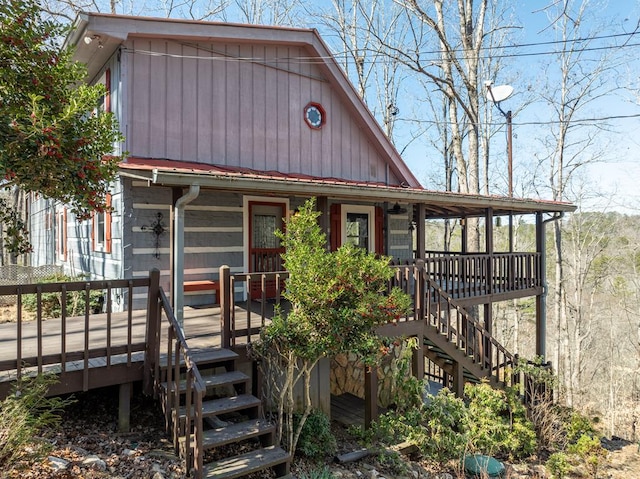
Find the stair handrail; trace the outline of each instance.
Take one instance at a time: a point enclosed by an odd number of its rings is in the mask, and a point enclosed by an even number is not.
[[[172,421],[173,444],[175,448],[179,449],[180,421],[178,411],[180,404],[180,356],[182,356],[186,368],[185,421],[184,451],[187,468],[190,466],[191,424],[193,420],[194,451],[193,466],[193,478],[198,479],[202,477],[204,456],[203,447],[203,421],[202,410],[206,387],[198,368],[196,361],[192,357],[183,330],[175,316],[169,300],[161,287],[159,293],[159,301],[168,321],[167,340],[167,371],[166,386],[167,401],[165,412],[165,424],[168,428]],[[161,377],[155,375],[156,388],[160,387]],[[175,404],[176,412],[172,414],[172,409]]]
[[[446,303],[448,307],[447,311],[455,310],[457,319],[455,333],[457,346],[466,351],[467,356],[472,356],[475,363],[479,364],[482,369],[486,368],[500,381],[505,385],[514,383],[514,378],[507,374],[507,367],[515,368],[517,361],[517,357],[509,351],[481,324],[432,278],[425,276],[425,280],[428,286],[426,290],[427,299],[426,303],[427,309],[426,320],[440,332],[442,332],[442,325],[446,327],[448,341],[453,342],[453,328],[448,314],[445,316],[441,307],[442,303]],[[436,312],[432,311],[432,304],[436,304]],[[442,317],[446,317],[449,321],[442,322]],[[494,363],[493,359],[494,350],[496,359]],[[429,299],[434,294],[433,302]],[[487,349],[484,345],[490,345]],[[472,330],[470,335],[470,325]]]

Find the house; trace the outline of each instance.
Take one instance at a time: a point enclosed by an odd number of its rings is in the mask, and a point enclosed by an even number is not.
[[[348,241],[403,262],[417,265],[421,280],[412,280],[415,294],[422,293],[415,321],[401,325],[394,333],[422,336],[425,344],[415,367],[424,373],[425,360],[436,364],[459,393],[466,376],[493,374],[511,360],[491,337],[492,303],[518,297],[536,297],[537,353],[545,355],[545,300],[544,233],[546,223],[575,208],[570,204],[535,200],[478,196],[425,190],[404,163],[315,30],[83,13],[77,18],[65,45],[75,48],[75,58],[88,66],[87,82],[104,84],[107,91],[102,107],[115,113],[127,140],[116,148],[129,153],[109,194],[111,211],[80,222],[63,207],[33,196],[30,211],[34,265],[56,262],[72,275],[82,274],[98,280],[148,277],[150,269],[160,269],[160,286],[171,294],[173,308],[179,321],[184,315],[185,306],[219,302],[223,286],[219,268],[227,264],[231,273],[281,271],[280,246],[273,232],[283,226],[283,220],[309,197],[315,196],[332,249]],[[529,252],[496,252],[493,243],[493,218],[527,214],[536,228],[537,250]],[[427,252],[425,221],[429,219],[461,219],[462,237],[458,252]],[[114,311],[147,306],[145,293],[115,288],[108,301]],[[485,226],[483,252],[469,253],[466,242],[468,218],[481,218]],[[264,293],[237,281],[231,294],[234,300],[252,299],[257,294],[275,295],[275,285],[267,280]],[[447,302],[463,320],[465,333],[444,323],[444,316],[428,305]],[[464,311],[465,306],[480,306],[482,325]],[[367,379],[370,391],[376,383]],[[499,354],[493,361],[489,350]]]

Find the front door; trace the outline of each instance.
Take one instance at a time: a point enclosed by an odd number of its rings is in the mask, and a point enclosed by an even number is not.
[[[284,270],[280,254],[284,251],[279,240],[275,235],[275,231],[283,229],[283,222],[286,212],[284,203],[249,202],[249,268],[250,272],[272,272]],[[273,298],[276,294],[276,280],[268,280],[266,286],[266,298]],[[251,292],[251,299],[257,299],[261,297],[261,284],[252,281]]]

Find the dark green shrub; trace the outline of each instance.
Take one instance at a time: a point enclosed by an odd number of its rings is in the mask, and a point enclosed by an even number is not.
[[[320,459],[324,457],[335,453],[337,449],[336,440],[331,431],[331,426],[328,416],[319,410],[314,409],[310,414],[303,425],[297,445],[297,450],[306,456],[313,459]]]
[[[535,452],[537,444],[535,431],[533,425],[527,418],[527,412],[514,390],[505,391],[494,389],[488,384],[483,382],[476,385],[467,385],[465,392],[468,402],[468,412],[469,448],[473,452],[491,455],[501,453],[513,458],[520,458],[527,457]]]
[[[430,397],[427,404],[402,411],[392,411],[382,415],[378,419],[372,426],[372,437],[385,444],[389,445],[404,441],[408,441],[416,445],[424,455],[434,460],[443,462],[448,460],[461,458],[465,450],[467,441],[466,427],[468,412],[463,401],[445,388],[435,396]]]
[[[545,466],[550,473],[554,479],[564,479],[564,478],[570,470],[571,468],[568,458],[566,454],[562,452],[556,452],[550,456],[545,464]]]
[[[44,293],[41,295],[42,313],[44,319],[60,317],[62,312],[62,293]],[[66,293],[66,312],[67,316],[73,316],[84,315],[86,302],[86,291],[72,291]],[[101,290],[91,290],[89,294],[89,308],[91,313],[96,313],[101,312],[103,300],[103,295]],[[68,282],[82,281],[83,277],[72,277],[62,274],[56,274],[45,278],[40,282],[45,283]],[[37,294],[33,294],[24,296],[23,303],[25,310],[32,312],[37,311]]]
[[[574,454],[580,458],[582,463],[584,464],[590,477],[596,479],[598,475],[598,472],[607,459],[607,451],[601,444],[600,440],[596,437],[584,433],[574,444],[572,444],[566,449],[570,454]]]
[[[574,410],[571,410],[568,415],[568,419],[564,422],[564,429],[566,430],[567,440],[568,444],[574,444],[583,436],[595,436],[597,433],[593,424],[588,417]]]
[[[34,377],[27,377],[18,382],[13,392],[0,403],[0,415],[2,419],[0,426],[0,468],[13,467],[20,459],[38,459],[44,457],[50,448],[50,443],[34,439],[36,435],[43,427],[54,427],[58,425],[60,420],[58,413],[67,405],[74,401],[57,398],[46,398],[45,396],[50,386],[58,379],[54,376],[41,375]]]

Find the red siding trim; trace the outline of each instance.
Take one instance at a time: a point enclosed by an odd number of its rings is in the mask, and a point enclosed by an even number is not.
[[[330,251],[336,251],[341,244],[341,204],[333,203],[330,208]]]
[[[105,224],[105,244],[104,248],[106,253],[111,253],[112,247],[112,215],[111,211],[112,203],[112,199],[111,194],[107,194],[106,199]]]

